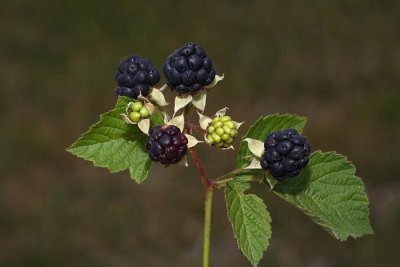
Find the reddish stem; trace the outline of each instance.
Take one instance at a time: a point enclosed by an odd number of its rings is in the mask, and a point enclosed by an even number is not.
[[[207,131],[203,129],[199,126],[186,121],[185,122],[185,127],[191,129],[189,130],[194,130],[201,133],[206,133]]]
[[[189,150],[197,168],[200,174],[203,184],[206,189],[213,186],[213,181],[209,180],[206,175],[203,167],[200,161],[196,151],[194,148],[190,148]]]

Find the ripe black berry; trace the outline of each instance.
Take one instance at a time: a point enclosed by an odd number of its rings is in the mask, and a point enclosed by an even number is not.
[[[265,150],[262,156],[261,163],[262,168],[270,171],[271,175],[278,180],[283,180],[289,177],[297,176],[302,168],[306,166],[309,160],[310,150],[310,146],[306,138],[293,129],[284,130],[272,133],[266,138],[264,145]]]
[[[148,96],[150,92],[151,87],[155,86],[160,80],[160,75],[159,71],[152,66],[151,62],[136,55],[130,55],[125,59],[120,62],[118,69],[115,76],[115,80],[118,85],[116,88],[116,94],[119,96],[126,96],[135,99],[141,94],[143,96]]]
[[[203,49],[199,46],[191,42],[190,42],[178,49],[168,57],[164,65],[163,71],[167,79],[167,83],[172,90],[175,90],[179,93],[194,93],[213,82],[216,73],[211,60]]]
[[[150,130],[146,145],[150,158],[154,161],[159,162],[163,164],[173,164],[179,162],[186,153],[188,148],[187,145],[188,141],[185,135],[181,133],[180,129],[178,127],[170,125],[165,125],[161,127],[157,126]]]

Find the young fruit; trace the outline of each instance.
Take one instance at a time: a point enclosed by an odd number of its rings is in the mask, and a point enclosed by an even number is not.
[[[129,117],[132,122],[138,122],[143,119],[149,117],[150,113],[146,106],[140,101],[134,101],[130,106],[129,110],[128,108],[129,116]]]
[[[278,180],[283,180],[289,177],[297,176],[302,168],[304,168],[308,163],[311,148],[306,138],[293,129],[289,129],[271,133],[266,139],[264,146],[265,149],[261,159],[261,165],[264,170],[269,170],[272,176]]]
[[[203,87],[212,83],[215,77],[216,73],[211,60],[203,49],[199,46],[191,42],[190,42],[178,49],[168,57],[164,65],[163,70],[170,88],[177,91],[179,93],[194,93],[202,89]]]
[[[207,138],[208,143],[218,147],[224,148],[228,148],[232,145],[237,134],[237,127],[235,122],[228,116],[215,116],[208,126],[206,130]]]
[[[136,55],[130,55],[125,59],[120,62],[115,77],[115,81],[117,82],[116,93],[119,96],[126,96],[135,99],[141,94],[143,96],[148,96],[150,92],[150,88],[155,86],[159,82],[160,78],[160,74],[158,70],[154,68],[149,60],[141,58]]]
[[[166,165],[173,164],[179,162],[186,153],[188,146],[188,140],[178,127],[171,125],[165,125],[161,127],[157,126],[150,130],[146,145],[150,158],[154,161],[159,162]]]

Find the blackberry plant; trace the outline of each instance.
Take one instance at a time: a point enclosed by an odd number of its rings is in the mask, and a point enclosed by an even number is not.
[[[77,156],[90,161],[96,166],[108,168],[112,172],[128,170],[132,179],[139,184],[146,180],[152,162],[169,166],[178,163],[188,167],[187,158],[190,154],[197,169],[205,190],[205,201],[203,267],[209,267],[210,234],[212,198],[214,190],[222,189],[225,196],[228,217],[239,248],[253,266],[257,266],[268,246],[271,235],[271,218],[263,199],[256,195],[245,192],[254,184],[261,186],[299,209],[336,238],[343,241],[350,237],[356,238],[373,232],[369,219],[368,199],[361,179],[355,175],[355,166],[344,156],[334,152],[311,151],[309,140],[301,133],[307,121],[305,117],[288,114],[274,114],[261,117],[244,133],[239,134],[242,123],[237,122],[227,115],[227,108],[223,108],[210,117],[205,115],[206,95],[225,77],[217,75],[211,60],[200,46],[193,43],[187,43],[169,56],[164,66],[167,84],[157,88],[160,76],[149,61],[136,56],[130,56],[121,62],[115,77],[118,84],[116,91],[118,97],[114,108],[100,116],[100,121],[95,124],[66,150]],[[216,178],[208,178],[196,151],[196,145],[207,145],[226,150],[232,149],[235,139],[240,139],[234,169]],[[170,115],[165,110],[166,102],[163,91],[168,87],[177,93],[174,103],[174,114]],[[199,121],[188,121],[188,114],[196,110],[199,116]]]

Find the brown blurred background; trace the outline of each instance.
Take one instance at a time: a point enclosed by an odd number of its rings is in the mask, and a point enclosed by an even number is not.
[[[225,73],[226,80],[209,94],[207,112],[211,114],[221,107],[228,106],[233,117],[240,121],[246,120],[246,128],[260,116],[277,112],[304,115],[310,119],[305,131],[311,141],[313,149],[335,150],[348,156],[358,167],[357,173],[364,179],[371,204],[371,218],[376,235],[340,243],[298,211],[262,188],[253,189],[265,199],[273,219],[273,233],[271,243],[260,266],[308,266],[317,267],[340,266],[400,266],[399,240],[400,236],[400,160],[399,156],[400,112],[400,2],[387,0],[311,1],[127,1],[49,1],[6,0],[0,2],[0,170],[0,266],[10,267],[85,266],[101,267],[106,266],[200,266],[202,249],[203,189],[194,166],[187,168],[175,166],[165,170],[154,164],[148,180],[141,186],[136,185],[126,172],[111,175],[106,169],[95,168],[91,163],[74,157],[64,150],[104,112],[113,107],[115,101],[113,77],[120,58],[134,52],[150,59],[159,70],[168,54],[188,41],[194,41],[206,48],[219,73]],[[250,266],[237,248],[227,219],[222,192],[216,192],[213,211],[211,266]],[[218,151],[204,146],[199,151],[210,177],[214,177],[232,169],[235,153]]]

